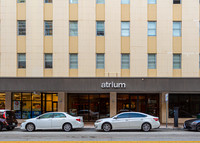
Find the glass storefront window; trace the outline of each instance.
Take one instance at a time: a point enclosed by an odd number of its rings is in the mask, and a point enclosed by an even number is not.
[[[5,93],[0,93],[0,109],[5,109]]]
[[[200,101],[200,95],[196,94],[169,94],[169,117],[172,118],[174,117],[174,107],[179,107],[179,117],[182,118],[196,118],[197,114],[199,114],[200,112],[200,103],[199,105]]]
[[[28,93],[13,93],[12,98],[12,109],[15,110],[16,118],[19,119],[24,119],[33,118],[38,116],[42,114],[43,113],[48,112],[57,111],[58,107],[58,100],[57,94],[46,94]],[[51,99],[55,98],[54,101]]]
[[[110,105],[109,94],[69,94],[68,103],[68,113],[74,116],[83,116],[83,119],[86,121],[94,121],[100,118],[103,118],[111,116],[109,115],[110,109]]]

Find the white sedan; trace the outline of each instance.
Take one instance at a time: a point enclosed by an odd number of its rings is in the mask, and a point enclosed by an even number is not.
[[[152,130],[150,129],[158,128],[160,127],[160,123],[158,117],[156,117],[146,114],[138,112],[123,112],[125,113],[121,113],[111,118],[106,118],[97,120],[94,125],[96,130],[102,130],[106,132],[107,132],[111,130],[116,130],[133,129],[138,129],[142,130],[146,132]]]
[[[26,130],[30,132],[35,131],[33,130],[44,129],[60,129],[68,132],[72,130],[73,129],[82,128],[84,127],[83,118],[79,116],[80,117],[74,117],[64,112],[50,112],[41,115],[35,118],[29,119],[24,122],[21,124],[21,128],[22,130]]]

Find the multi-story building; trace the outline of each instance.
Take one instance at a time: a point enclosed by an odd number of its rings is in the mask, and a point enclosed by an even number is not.
[[[0,108],[3,108],[15,110],[17,118],[22,119],[34,117],[46,112],[53,111],[66,111],[70,114],[84,116],[84,121],[93,121],[97,119],[114,115],[119,112],[126,111],[139,111],[158,116],[163,124],[166,120],[166,112],[170,122],[173,122],[173,111],[174,107],[179,107],[179,115],[181,123],[187,118],[194,118],[196,114],[200,113],[200,72],[199,55],[200,51],[199,38],[199,31],[200,11],[199,0],[82,0],[0,0],[0,103]],[[169,99],[165,101],[165,94],[169,94]]]

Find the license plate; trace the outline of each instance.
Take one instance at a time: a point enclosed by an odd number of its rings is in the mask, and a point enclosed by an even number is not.
[[[15,123],[12,124],[15,125]]]

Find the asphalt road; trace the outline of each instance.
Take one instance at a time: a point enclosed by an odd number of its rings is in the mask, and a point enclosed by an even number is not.
[[[96,131],[94,129],[90,128],[85,128],[82,130],[67,132],[53,130],[55,131],[39,131],[29,132],[23,131],[18,128],[12,131],[7,131],[5,130],[0,132],[0,141],[200,141],[200,132],[190,131],[179,130],[167,129],[157,129],[146,133],[146,132],[132,130],[126,131],[114,131],[110,132]]]

